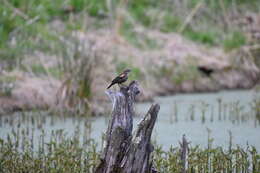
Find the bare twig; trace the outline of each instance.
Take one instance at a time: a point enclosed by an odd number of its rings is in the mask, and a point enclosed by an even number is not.
[[[219,3],[221,8],[223,12],[223,18],[227,28],[230,28],[228,27],[232,25],[229,19],[229,16],[226,10],[223,0],[220,0]]]
[[[20,10],[19,9],[14,7],[13,5],[8,2],[8,1],[5,0],[3,1],[5,5],[13,10],[15,14],[19,15],[21,17],[26,20],[29,20],[30,19],[29,16],[28,16]]]
[[[184,31],[187,26],[191,21],[200,8],[203,6],[203,0],[201,0],[193,9],[190,14],[186,17],[185,22],[183,24],[180,28],[178,32],[181,33]]]

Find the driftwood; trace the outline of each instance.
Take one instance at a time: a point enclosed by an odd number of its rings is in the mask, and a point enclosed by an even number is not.
[[[152,105],[148,112],[138,126],[136,132],[132,136],[133,122],[133,118],[134,114],[133,105],[135,98],[140,92],[136,81],[133,81],[127,86],[120,87],[120,91],[117,92],[113,91],[106,91],[112,101],[113,105],[113,110],[112,115],[106,134],[106,144],[102,153],[101,157],[101,161],[96,169],[95,173],[145,173],[156,172],[153,167],[152,162],[150,155],[153,150],[153,147],[150,141],[152,132],[157,116],[158,112],[160,108],[158,104]]]

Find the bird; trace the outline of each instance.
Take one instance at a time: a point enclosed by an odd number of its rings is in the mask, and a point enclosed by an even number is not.
[[[198,69],[200,72],[204,74],[208,77],[212,76],[211,75],[214,71],[214,69],[203,66],[199,66]]]
[[[127,81],[128,77],[128,73],[132,71],[129,69],[127,69],[125,70],[115,78],[113,79],[111,83],[107,88],[108,89],[115,84],[121,84]]]

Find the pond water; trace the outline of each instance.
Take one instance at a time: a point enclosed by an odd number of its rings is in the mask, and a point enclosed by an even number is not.
[[[160,104],[161,107],[155,127],[152,138],[157,144],[162,145],[163,149],[168,149],[171,145],[176,147],[184,134],[193,146],[198,145],[203,147],[207,147],[210,138],[214,139],[212,143],[213,147],[221,146],[227,149],[231,142],[234,147],[238,145],[244,148],[251,145],[256,147],[260,152],[260,122],[259,113],[257,114],[255,110],[259,106],[260,94],[250,90],[244,91],[225,91],[216,93],[194,94],[185,94],[163,97],[156,97],[155,102]],[[54,133],[62,133],[69,137],[80,136],[81,140],[93,138],[101,148],[102,139],[102,135],[106,130],[110,116],[106,116],[95,118],[52,116],[45,112],[29,112],[25,113],[17,113],[12,115],[0,116],[0,138],[7,139],[8,134],[26,134],[35,144],[39,143],[39,138],[43,133],[46,137],[45,141],[49,141]],[[148,110],[152,103],[140,103],[135,106],[137,115],[134,119],[134,129],[143,116]]]

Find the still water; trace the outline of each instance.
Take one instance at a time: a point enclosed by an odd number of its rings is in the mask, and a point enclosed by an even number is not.
[[[203,147],[207,147],[209,138],[213,139],[212,147],[221,146],[227,149],[232,141],[233,148],[238,145],[244,148],[253,144],[260,152],[260,115],[255,111],[260,101],[260,94],[252,90],[244,91],[225,91],[216,93],[196,94],[185,94],[163,97],[155,97],[154,102],[159,103],[161,107],[153,133],[152,140],[163,147],[165,150],[172,146],[177,146],[184,133],[193,146],[198,145]],[[102,140],[102,135],[106,130],[110,116],[106,116],[89,119],[81,117],[66,117],[46,115],[46,112],[29,112],[24,114],[18,113],[0,117],[0,138],[7,139],[8,134],[14,133],[18,134],[25,133],[37,144],[40,136],[44,133],[46,137],[46,143],[51,137],[52,133],[61,132],[71,139],[76,135],[80,135],[82,140],[88,138],[92,138],[101,146]],[[152,103],[140,103],[135,106],[137,116],[134,119],[134,129],[141,120],[143,116],[148,110]]]

